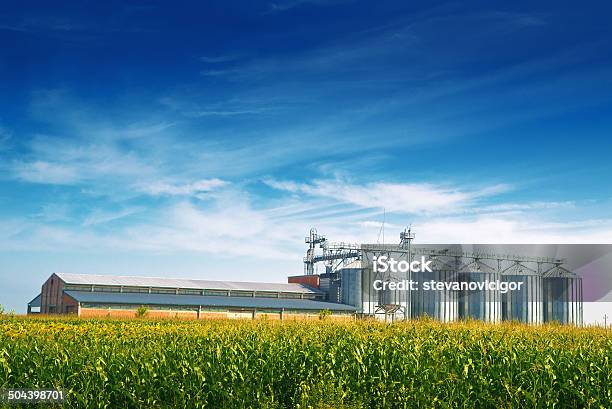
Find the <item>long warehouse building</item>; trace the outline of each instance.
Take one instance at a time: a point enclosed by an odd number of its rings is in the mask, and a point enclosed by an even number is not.
[[[42,286],[41,293],[28,304],[28,313],[57,314],[72,314],[82,317],[134,317],[139,307],[143,306],[148,309],[147,316],[154,317],[173,317],[199,319],[210,318],[238,318],[301,319],[318,318],[321,311],[329,311],[331,318],[347,319],[354,317],[355,307],[343,304],[324,301],[326,295],[323,291],[304,284],[294,283],[283,284],[274,283],[219,281],[192,279],[182,279],[54,273]]]

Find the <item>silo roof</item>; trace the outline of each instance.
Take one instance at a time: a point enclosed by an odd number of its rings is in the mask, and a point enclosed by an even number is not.
[[[471,272],[492,273],[496,273],[496,269],[490,266],[479,260],[475,260],[466,264],[460,268],[459,272]]]
[[[575,273],[563,267],[559,266],[555,266],[543,273],[544,277],[560,277],[575,278],[579,276]]]
[[[361,260],[355,260],[341,267],[340,269],[359,269],[363,268],[363,264]]]
[[[430,257],[430,260],[432,260],[431,267],[432,269],[437,271],[450,270],[454,270],[454,268],[450,265],[437,257]]]
[[[514,263],[502,271],[502,274],[507,275],[537,275],[536,271],[520,263]]]

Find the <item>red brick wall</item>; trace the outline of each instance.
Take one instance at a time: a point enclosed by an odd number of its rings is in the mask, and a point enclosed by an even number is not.
[[[81,308],[81,318],[136,318],[136,308],[132,309],[116,309],[94,308]],[[200,319],[253,319],[253,312],[240,312],[202,311],[200,314]],[[148,318],[167,318],[190,319],[197,319],[197,311],[177,311],[155,310],[149,310],[146,316]],[[282,320],[319,320],[319,313],[298,313],[284,312],[282,315]],[[277,320],[281,320],[281,313],[263,313],[256,313],[256,319]],[[330,315],[325,319],[334,320],[350,320],[354,319],[352,315]]]
[[[81,308],[81,312],[80,317],[85,318],[136,318],[137,309],[116,309],[94,308]],[[191,319],[197,319],[197,311],[178,311],[156,310],[149,310],[146,315],[147,318],[168,318]]]

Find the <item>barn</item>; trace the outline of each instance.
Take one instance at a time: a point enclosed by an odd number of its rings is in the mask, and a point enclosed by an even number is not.
[[[37,306],[41,314],[71,314],[81,317],[134,317],[138,309],[144,306],[147,310],[147,317],[200,319],[211,318],[260,318],[284,320],[297,319],[317,319],[323,310],[333,318],[345,319],[353,317],[356,308],[348,305],[324,301],[326,294],[318,289],[302,283],[269,283],[145,277],[53,273],[42,286],[41,293],[28,304],[28,311]]]

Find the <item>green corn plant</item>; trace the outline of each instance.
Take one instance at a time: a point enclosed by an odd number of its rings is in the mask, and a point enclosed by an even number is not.
[[[293,322],[235,320],[215,321],[78,319],[74,318],[0,318],[0,388],[61,388],[67,392],[66,408],[142,407],[167,408],[399,408],[425,407],[454,408],[464,407],[503,408],[543,407],[612,408],[612,332],[599,328],[578,328],[554,325],[531,327],[514,323],[491,325],[475,322],[444,324],[428,320],[389,325],[373,321],[339,322],[328,320]]]

